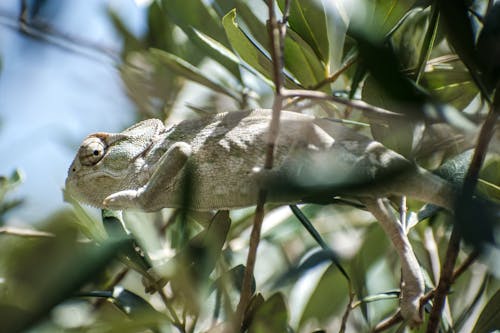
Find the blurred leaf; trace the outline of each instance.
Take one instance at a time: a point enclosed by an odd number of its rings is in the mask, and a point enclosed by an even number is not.
[[[377,262],[382,259],[386,255],[389,244],[387,237],[380,226],[374,223],[365,228],[365,232],[363,236],[363,241],[355,256],[354,256],[350,262],[352,281],[358,299],[363,299],[367,297],[368,289],[366,278],[366,274],[373,266]],[[360,304],[362,313],[366,321],[370,321],[368,314],[368,308],[366,302]]]
[[[305,260],[298,265],[290,268],[283,274],[278,278],[274,285],[275,288],[281,287],[283,285],[287,283],[293,282],[301,277],[309,271],[317,266],[322,264],[327,261],[337,263],[338,259],[336,255],[332,250],[326,249],[322,249],[316,251],[305,259]],[[343,277],[346,278],[346,276]]]
[[[450,104],[456,108],[461,110],[470,104],[474,97],[476,97],[478,93],[477,87],[474,83],[472,78],[467,70],[462,63],[456,61],[453,63],[444,63],[428,66],[423,76],[421,84],[434,96],[441,102]]]
[[[482,179],[478,179],[477,189],[479,193],[483,194],[485,196],[489,199],[499,204],[500,204],[500,186],[490,183]]]
[[[500,8],[500,2],[495,2],[484,18],[484,25],[477,42],[477,48],[478,64],[481,68],[485,81],[486,86],[489,90],[493,90],[496,86],[500,78]]]
[[[265,333],[269,332],[284,333],[288,333],[288,315],[284,298],[281,293],[276,293],[257,307],[254,314],[248,330],[249,333]]]
[[[0,176],[0,203],[4,201],[5,196],[7,192],[14,190],[17,187],[23,182],[24,178],[20,170],[16,170],[9,176],[11,177]]]
[[[481,312],[477,321],[471,333],[476,333],[491,332],[499,329],[500,325],[500,311],[498,311],[500,308],[500,290],[497,291],[490,299]]]
[[[120,16],[113,10],[108,10],[108,14],[114,27],[123,39],[123,49],[122,53],[125,54],[142,49],[144,45],[142,41],[132,34]]]
[[[138,295],[120,286],[115,286],[112,293],[111,298],[113,299],[113,303],[121,310],[132,318],[138,318],[144,315],[155,315],[160,318],[164,318],[166,319],[164,315],[160,313],[153,308],[150,303]]]
[[[179,75],[202,85],[215,91],[226,95],[238,101],[239,97],[238,93],[226,87],[203,74],[200,70],[182,59],[170,53],[157,49],[150,49],[150,53],[157,58],[159,62],[167,66],[171,70]]]
[[[407,12],[409,14],[401,25],[392,36],[392,40],[403,68],[416,68],[418,64],[427,26],[429,14],[429,9],[424,10],[421,8],[415,8]]]
[[[470,2],[467,0],[442,0],[437,2],[438,7],[441,15],[441,22],[448,42],[459,57],[469,70],[481,90],[483,90],[484,84],[479,72],[479,64],[475,50],[475,42],[476,38],[468,11]],[[488,92],[484,91],[485,96],[488,96]]]
[[[386,120],[386,124],[372,123],[370,127],[373,138],[383,144],[390,149],[395,151],[408,158],[412,155],[413,150],[417,147],[422,137],[423,131],[423,127],[422,123],[411,119],[395,119]],[[384,89],[382,89],[373,77],[369,76],[366,80],[363,86],[362,93],[363,100],[370,104],[386,109],[398,112],[404,112],[405,106],[403,103],[395,101]]]
[[[371,37],[363,30],[352,30],[351,35],[356,39],[361,60],[373,77],[374,80],[387,96],[404,106],[400,111],[413,118],[421,118],[424,116],[423,107],[429,98],[428,94],[417,86],[402,72],[399,60],[394,52],[388,44],[379,39],[375,39]]]
[[[227,70],[231,73],[241,82],[241,76],[239,68],[241,64],[240,60],[233,52],[217,41],[202,32],[197,30],[193,28],[192,33],[190,33],[190,40],[196,40],[198,45],[204,49],[211,58],[218,62]]]
[[[332,316],[339,315],[339,311],[345,306],[348,296],[348,285],[343,276],[332,263],[324,273],[315,288],[301,316],[299,327],[303,325],[310,319],[315,319],[322,323]]]
[[[92,243],[84,244],[76,243],[76,230],[63,222],[57,220],[57,224],[49,224],[47,231],[53,232],[57,237],[32,239],[28,241],[23,240],[13,249],[3,247],[0,251],[4,254],[16,259],[9,262],[4,277],[10,285],[9,296],[3,298],[1,302],[3,307],[16,307],[22,304],[23,312],[19,312],[6,318],[6,313],[0,311],[0,322],[2,322],[2,330],[9,332],[16,332],[27,328],[46,316],[53,307],[74,294],[80,287],[96,278],[102,270],[116,255],[122,246],[121,242],[106,241],[98,246]]]
[[[484,180],[488,182],[496,185],[500,185],[500,155],[494,155],[490,158],[487,158],[481,169],[479,177]]]
[[[230,47],[223,29],[217,16],[213,9],[201,0],[161,0],[162,7],[167,14],[175,23],[189,34],[189,31],[193,28],[197,30],[202,31],[207,35],[227,47]]]
[[[459,229],[464,240],[479,250],[483,250],[486,245],[495,245],[495,232],[496,228],[500,227],[500,204],[496,204],[492,201],[488,201],[479,197],[471,198],[462,193],[456,201],[455,208],[454,222]]]
[[[265,300],[261,293],[259,293],[252,296],[246,309],[245,310],[245,314],[244,319],[242,325],[242,331],[247,331],[249,326],[252,322],[256,314],[257,309],[262,306],[262,305],[265,301]]]
[[[415,4],[416,0],[379,0],[375,1],[369,0],[363,0],[362,5],[364,6],[365,14],[363,18],[366,20],[364,23],[371,33],[381,35],[385,35],[398,24]],[[354,24],[359,24],[362,22],[358,22]]]
[[[288,19],[291,30],[298,34],[309,46],[314,52],[316,56],[324,65],[328,66],[329,56],[329,44],[327,30],[327,24],[325,10],[321,1],[315,0],[292,0],[290,4],[290,11]],[[280,0],[278,3],[282,11],[284,10],[284,0]]]

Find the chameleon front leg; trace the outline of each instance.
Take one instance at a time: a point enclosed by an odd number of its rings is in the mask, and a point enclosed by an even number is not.
[[[167,201],[169,197],[174,197],[174,192],[172,194],[173,182],[185,166],[191,154],[192,150],[189,144],[182,142],[177,142],[170,147],[160,159],[157,167],[148,182],[143,186],[135,190],[125,190],[110,195],[104,199],[103,204],[107,209],[119,210],[127,208],[139,208],[148,211],[154,210],[159,201]]]
[[[409,320],[410,326],[417,326],[423,321],[420,312],[420,299],[424,293],[424,281],[420,266],[414,253],[405,231],[401,223],[396,216],[391,210],[389,204],[386,199],[371,199],[365,198],[361,200],[369,211],[373,214],[391,240],[400,258],[401,264],[401,281],[400,312],[404,319]]]

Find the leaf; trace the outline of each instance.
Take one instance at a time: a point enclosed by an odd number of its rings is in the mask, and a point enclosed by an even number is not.
[[[364,7],[363,16],[362,16],[355,12],[354,15],[354,24],[366,26],[367,32],[381,36],[383,36],[390,32],[401,20],[405,18],[405,14],[414,6],[415,2],[414,0],[379,0],[375,1],[371,0],[363,0],[360,5]]]
[[[300,278],[310,270],[322,264],[326,261],[330,261],[335,263],[339,261],[338,260],[337,256],[333,251],[326,249],[318,250],[309,256],[309,252],[307,252],[308,257],[304,260],[300,264],[290,268],[283,274],[279,277],[274,285],[275,288],[280,287],[285,284],[296,280]]]
[[[309,45],[304,42],[300,36],[289,30],[285,39],[284,54],[284,59],[285,67],[303,86],[308,87],[314,86],[319,82],[326,78],[326,70],[323,64],[318,59]],[[324,89],[328,89],[327,85]]]
[[[410,119],[388,119],[385,124],[372,123],[370,127],[373,138],[383,144],[388,148],[393,150],[401,154],[406,157],[410,157],[414,149],[416,148],[422,137],[422,124],[418,121]],[[405,107],[403,103],[396,101],[382,89],[372,76],[368,76],[362,89],[362,94],[363,100],[370,104],[386,109],[398,112],[403,111]]]
[[[444,103],[447,103],[460,110],[469,105],[479,92],[468,70],[459,62],[455,62],[453,63],[445,63],[428,66],[427,67],[424,73],[421,84],[434,96],[440,101]]]
[[[305,307],[300,320],[300,326],[301,326],[311,319],[316,319],[321,323],[326,321],[329,318],[335,315],[339,315],[340,310],[345,306],[348,295],[348,287],[344,277],[332,263],[324,273],[316,286]]]
[[[174,72],[186,78],[202,85],[215,91],[226,95],[238,101],[240,96],[234,91],[226,87],[203,74],[200,70],[182,59],[170,53],[157,49],[150,49],[150,53],[157,58],[160,63],[165,65]]]
[[[191,40],[195,40],[197,45],[204,49],[211,58],[218,62],[227,70],[233,74],[237,79],[241,81],[241,76],[239,68],[241,64],[240,60],[233,52],[217,41],[213,39],[209,36],[200,31],[193,28],[189,36]]]
[[[268,299],[256,309],[248,330],[249,333],[265,333],[269,332],[284,333],[288,333],[288,315],[284,299],[281,293],[276,293]]]
[[[476,333],[491,332],[498,329],[500,326],[500,311],[497,310],[500,309],[500,290],[498,290],[490,299],[481,312],[477,321],[471,333]]]
[[[225,33],[216,14],[211,7],[206,5],[205,1],[199,0],[162,0],[162,7],[169,17],[180,27],[188,33],[193,28],[197,30],[202,31],[207,35],[229,48],[229,45]]]
[[[311,48],[314,52],[317,58],[321,60],[327,66],[329,59],[329,44],[327,30],[327,23],[325,10],[321,1],[315,0],[292,0],[290,4],[290,11],[288,21],[292,30],[300,36]],[[284,0],[280,0],[278,3],[282,11],[284,10]]]
[[[500,204],[500,186],[490,183],[482,179],[478,179],[477,189],[479,193],[483,194],[484,195],[491,200],[496,202]]]
[[[222,18],[222,23],[230,43],[232,47],[244,61],[268,80],[267,82],[270,83],[269,79],[271,79],[272,68],[272,64],[269,58],[263,54],[247,35],[241,30],[236,20],[236,11],[234,8]]]
[[[251,67],[250,70],[258,73],[265,82],[270,85],[273,85],[272,80],[273,66],[269,56],[265,54],[265,50],[255,42],[254,38],[246,33],[238,24],[237,19],[236,10],[233,9],[223,17],[222,22],[231,45],[241,58],[244,61]],[[300,88],[300,85],[295,82],[290,76],[285,73],[285,86],[290,88]]]
[[[486,86],[490,90],[495,88],[500,78],[500,49],[498,41],[500,37],[500,28],[498,22],[500,22],[500,2],[495,2],[484,18],[484,25],[477,42],[477,48],[478,64],[480,67],[484,76]]]

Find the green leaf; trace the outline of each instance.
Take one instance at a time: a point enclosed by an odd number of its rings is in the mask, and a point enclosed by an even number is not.
[[[236,20],[236,10],[233,9],[223,17],[222,22],[231,46],[246,63],[251,66],[254,70],[263,75],[267,83],[272,84],[270,81],[272,70],[272,63],[268,57],[264,55],[252,41],[240,28]]]
[[[500,326],[500,290],[498,290],[491,298],[485,306],[482,311],[473,329],[472,333],[476,333],[491,332],[498,329]]]
[[[461,62],[456,61],[452,63],[440,63],[433,65],[427,67],[422,79],[422,85],[434,96],[440,101],[444,103],[447,103],[460,110],[469,105],[479,92],[468,70],[463,65]]]
[[[348,286],[345,278],[336,267],[332,263],[327,269],[322,276],[309,299],[300,319],[300,326],[301,326],[311,319],[317,320],[321,323],[326,321],[329,318],[335,315],[339,315],[341,310],[345,307],[348,296]]]
[[[292,31],[289,31],[285,39],[284,56],[285,67],[304,87],[311,87],[326,78],[327,74],[324,65],[317,57],[309,45],[298,35]],[[329,86],[324,86],[327,91]]]
[[[218,18],[217,15],[211,7],[206,5],[204,0],[162,0],[162,7],[169,17],[180,27],[188,33],[191,28],[202,31],[207,35],[216,40],[227,47],[229,46],[226,36]]]
[[[256,309],[248,331],[250,333],[265,333],[269,332],[284,333],[288,333],[288,315],[284,299],[281,293],[276,293],[267,300]]]
[[[227,70],[233,74],[237,79],[241,81],[241,74],[239,68],[241,64],[240,59],[230,50],[220,43],[204,33],[193,28],[190,34],[190,39],[195,40],[197,45],[204,49],[210,57],[219,63]]]
[[[371,0],[364,0],[360,5],[364,7],[364,17],[353,17],[357,21],[364,20],[361,22],[355,22],[356,25],[364,25],[368,32],[381,36],[384,36],[400,22],[414,5],[416,1],[414,0],[379,0],[375,1]]]
[[[500,204],[500,186],[490,183],[482,179],[478,179],[477,189],[479,193],[483,194],[484,195],[491,200],[492,200]]]
[[[238,101],[239,97],[238,93],[228,88],[208,77],[202,72],[200,70],[184,60],[170,53],[157,49],[150,49],[150,53],[157,58],[160,63],[165,65],[174,72],[186,78],[202,85],[215,91],[226,95]]]
[[[417,145],[421,137],[421,126],[419,122],[411,119],[388,119],[385,124],[373,122],[370,127],[373,138],[383,144],[387,147],[407,157],[411,156],[412,152]],[[404,110],[404,105],[396,101],[383,90],[372,76],[368,76],[362,89],[362,94],[363,100],[370,104],[386,109],[398,112]]]
[[[327,30],[327,23],[325,10],[321,1],[315,0],[292,0],[290,4],[290,11],[288,19],[291,29],[299,35],[313,50],[317,58],[321,60],[327,66],[329,59],[329,44]],[[277,2],[283,12],[284,7],[284,0],[281,0]]]
[[[245,62],[250,66],[252,71],[259,73],[264,81],[270,85],[273,85],[272,81],[273,65],[268,55],[264,54],[265,50],[256,43],[253,37],[247,34],[238,24],[236,10],[234,9],[223,17],[223,25],[232,47]],[[285,73],[285,86],[290,88],[301,88],[290,76]]]

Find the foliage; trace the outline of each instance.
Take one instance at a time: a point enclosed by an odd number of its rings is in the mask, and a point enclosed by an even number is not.
[[[313,101],[299,95],[287,99],[285,108],[337,119],[445,177],[460,187],[470,173],[474,136],[490,108],[499,110],[500,99],[493,92],[499,81],[498,26],[500,7],[487,1],[427,1],[359,0],[353,13],[348,13],[343,3],[314,0],[277,1],[276,11],[280,16],[290,4],[286,28],[283,50],[284,88],[323,93]],[[60,212],[37,226],[37,230],[20,230],[6,226],[2,227],[0,250],[0,324],[9,333],[35,327],[37,331],[158,332],[222,332],[230,327],[241,292],[249,234],[254,215],[252,208],[229,212],[203,213],[169,209],[154,214],[128,213],[123,217],[105,211],[101,223],[76,203],[72,211]],[[354,202],[338,198],[321,198],[326,205],[310,204],[292,208],[267,206],[251,301],[244,314],[243,329],[249,332],[370,332],[398,309],[399,263],[387,239],[373,219]],[[200,114],[271,105],[275,83],[270,27],[265,3],[241,0],[157,0],[148,5],[147,30],[142,36],[134,36],[115,12],[108,15],[124,41],[120,71],[125,87],[141,118],[158,117],[167,121],[182,100],[182,92],[190,89],[188,81],[208,90],[207,98],[188,102],[191,109]],[[490,153],[481,171],[474,198],[461,196],[459,215],[454,216],[410,199],[400,213],[425,276],[427,290],[435,290],[441,275],[453,223],[464,232],[465,243],[459,251],[457,267],[463,268],[454,278],[448,304],[439,319],[441,332],[485,332],[500,328],[500,310],[498,256],[498,224],[500,192],[500,156]],[[11,178],[0,178],[0,224],[5,213],[23,202],[7,199],[6,194],[22,181],[17,172]],[[414,331],[426,330],[431,303],[424,303],[424,323]],[[397,320],[386,329],[398,332],[411,329]],[[343,55],[340,62],[330,55],[334,52]],[[353,100],[366,102],[360,111]],[[401,198],[394,198],[395,208],[400,209]],[[379,110],[396,112],[391,116]]]

